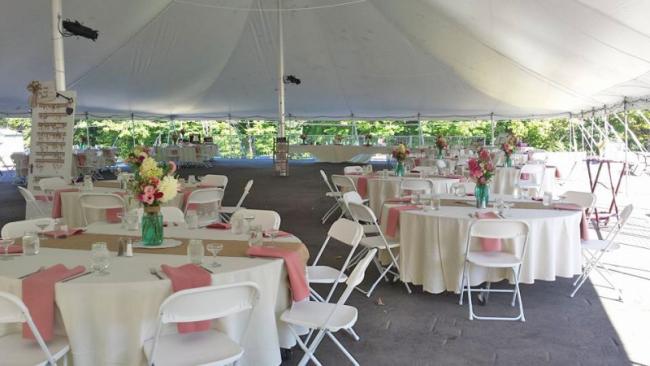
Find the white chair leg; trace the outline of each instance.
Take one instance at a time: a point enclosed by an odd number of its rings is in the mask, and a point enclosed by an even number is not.
[[[290,329],[293,334],[296,341],[301,349],[303,350],[304,354],[300,361],[301,366],[302,365],[306,365],[307,361],[310,359],[317,365],[322,366],[321,364],[310,349],[300,338],[293,327],[291,326],[290,325]]]
[[[353,328],[347,328],[349,329],[344,329],[347,333],[355,339],[355,341],[359,341],[360,339],[360,338],[354,330]]]
[[[310,358],[317,366],[322,366],[315,356],[314,353],[320,343],[325,335],[326,332],[324,330],[320,330],[309,346],[307,350],[300,361],[298,365],[301,366],[305,366]]]
[[[464,290],[465,282],[465,274],[467,266],[467,262],[465,261],[463,266],[463,270],[461,275],[460,294],[459,301],[459,305],[463,305],[463,300],[465,289]]]
[[[333,335],[329,331],[325,333],[337,346],[346,356],[355,366],[359,366],[359,364],[354,358]]]
[[[469,307],[469,319],[472,320],[474,319],[474,315],[473,311],[471,286],[469,272],[470,274],[470,269],[469,264],[467,270],[465,273],[466,278],[465,280],[467,284],[468,303]]]

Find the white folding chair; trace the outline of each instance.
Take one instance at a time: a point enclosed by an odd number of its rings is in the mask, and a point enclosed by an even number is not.
[[[403,179],[400,184],[399,192],[400,196],[409,195],[414,193],[421,194],[432,194],[434,191],[434,185],[431,180],[423,179]]]
[[[353,203],[364,205],[368,201],[364,201],[362,197],[355,191],[351,191],[343,194],[343,201],[345,205],[345,211],[348,216],[353,219],[348,208],[348,204]],[[378,234],[377,229],[374,224],[362,224],[363,229],[365,234]]]
[[[329,190],[329,192],[326,192],[326,197],[332,198],[336,201],[324,214],[321,219],[321,223],[323,224],[339,209],[343,210],[341,199],[343,193],[336,191],[330,183],[328,178],[326,174],[323,170],[320,170],[320,173],[325,183]]]
[[[352,174],[363,174],[363,167],[359,166],[348,166],[344,167],[344,173],[345,175]]]
[[[520,190],[524,190],[535,189],[538,194],[542,194],[542,187],[544,180],[544,176],[546,167],[542,164],[525,164],[520,170],[517,176],[517,186]],[[522,174],[526,178],[522,179]]]
[[[39,202],[35,198],[31,191],[25,188],[18,186],[18,190],[25,201],[27,206],[35,209],[38,217],[48,217],[49,215],[45,213]],[[43,203],[43,205],[50,205],[46,203]],[[47,207],[50,209],[51,211],[51,207]]]
[[[589,219],[594,208],[597,200],[597,198],[595,194],[589,192],[573,191],[567,191],[560,197],[563,197],[563,201],[576,205],[582,208],[585,212],[585,217]],[[602,235],[598,224],[593,222],[592,228],[588,229],[594,232],[599,239],[602,239]]]
[[[248,311],[246,325],[242,334],[246,333],[251,314],[259,298],[259,288],[254,282],[244,282],[235,284],[201,287],[180,291],[171,295],[160,305],[158,321],[154,337],[144,342],[143,347],[149,366],[182,365],[204,365],[217,366],[235,363],[243,356],[244,350],[237,341],[230,338],[227,334],[215,329],[202,332],[183,334],[177,333],[161,334],[164,326],[171,323],[195,322],[222,318]]]
[[[290,325],[289,327],[304,354],[298,365],[306,365],[309,360],[320,366],[321,362],[313,355],[325,336],[328,336],[354,365],[360,365],[333,334],[342,329],[347,330],[353,327],[358,317],[358,310],[354,307],[345,304],[351,293],[363,280],[365,272],[370,262],[375,258],[377,250],[372,248],[354,269],[346,281],[347,287],[336,303],[307,301],[294,303],[291,308],[285,311],[281,316],[281,320]],[[316,330],[317,334],[311,341],[303,342],[293,326]]]
[[[123,198],[119,195],[108,193],[82,193],[79,198],[82,211],[82,215],[84,220],[84,225],[89,225],[88,214],[88,210],[103,211],[111,209],[120,209],[124,210],[125,206]]]
[[[240,218],[253,217],[255,218],[251,221],[251,225],[260,225],[262,228],[262,230],[279,230],[281,223],[281,217],[277,212],[270,210],[242,209],[236,212],[233,216],[233,218]]]
[[[223,197],[224,191],[222,188],[204,188],[200,189],[197,189],[191,192],[186,201],[184,209],[184,213],[196,206],[199,208],[199,226],[206,226],[212,223],[220,220],[219,211]]]
[[[235,212],[241,208],[243,203],[250,191],[254,182],[251,178],[246,184],[242,195],[236,205],[237,206],[221,206],[219,211],[221,218],[224,222],[228,222],[230,218]]]
[[[52,194],[56,189],[60,189],[68,187],[69,183],[64,180],[63,178],[59,177],[48,177],[46,178],[42,178],[38,181],[38,185],[45,195],[51,200],[52,198]]]
[[[209,185],[221,188],[225,191],[226,187],[228,183],[228,177],[224,175],[219,175],[210,174],[203,176],[201,179],[201,184],[205,185]]]
[[[25,220],[10,222],[4,225],[1,230],[0,237],[7,239],[13,239],[20,238],[29,232],[39,232],[41,229],[35,223],[47,222],[48,226],[43,230],[52,230],[54,226],[54,219],[50,218],[43,218],[39,219]]]
[[[416,166],[410,170],[413,172],[419,173],[422,175],[427,176],[435,174],[436,170],[438,169],[430,166],[425,166],[419,165],[421,166]]]
[[[398,262],[399,254],[396,256],[392,250],[401,246],[397,241],[386,238],[382,232],[374,213],[368,206],[356,203],[349,203],[348,208],[352,217],[356,222],[374,225],[378,235],[374,236],[369,236],[365,235],[359,243],[368,250],[375,249],[383,249],[387,251],[392,262],[386,267],[382,266],[378,258],[374,258],[373,260],[380,274],[380,275],[367,292],[361,289],[358,290],[370,297],[375,288],[381,280],[385,278],[388,273],[393,274],[395,280],[399,278],[399,266]],[[403,282],[409,294],[412,292],[407,282]],[[391,269],[395,266],[395,270]]]
[[[613,282],[611,272],[605,266],[601,264],[602,258],[608,253],[620,248],[620,244],[614,241],[617,236],[627,222],[633,211],[633,205],[628,205],[622,211],[613,229],[608,234],[605,239],[587,240],[582,241],[582,248],[586,263],[583,268],[582,274],[574,281],[573,286],[575,287],[570,296],[574,297],[583,284],[594,270],[610,285],[613,290],[617,292],[620,301],[622,298],[622,291]]]
[[[34,365],[41,366],[56,365],[58,360],[62,360],[64,365],[67,365],[67,356],[70,349],[66,336],[55,335],[53,339],[46,343],[43,339],[38,329],[35,325],[27,308],[20,298],[12,294],[5,292],[0,292],[0,324],[21,323],[27,323],[36,341],[22,339],[22,332],[15,332],[0,336],[0,364],[5,365]]]
[[[528,238],[529,228],[525,222],[515,220],[481,219],[473,222],[469,227],[465,252],[465,259],[461,279],[459,304],[462,305],[464,293],[468,293],[469,313],[469,319],[496,320],[525,320],[519,285],[519,280],[522,261],[525,255]],[[472,291],[476,291],[480,293],[504,292],[513,294],[511,305],[515,307],[516,299],[519,305],[519,315],[515,317],[488,317],[475,315],[472,304]],[[470,278],[471,265],[480,267],[502,269],[511,268],[515,285],[514,289],[494,289],[488,288],[472,290]],[[503,246],[505,240],[512,241],[513,250],[490,251],[474,250],[471,247],[473,241],[481,238],[501,240]]]

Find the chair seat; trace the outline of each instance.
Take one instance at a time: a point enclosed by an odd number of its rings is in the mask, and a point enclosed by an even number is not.
[[[287,310],[282,314],[281,319],[284,322],[313,329],[321,328],[330,316],[336,305],[335,303],[325,303],[310,301],[305,301],[292,304],[292,308]],[[356,323],[358,312],[356,308],[348,305],[340,305],[335,314],[329,320],[327,329],[333,332],[343,329],[347,329],[352,327]]]
[[[500,268],[504,268],[513,267],[521,263],[521,259],[510,253],[495,251],[471,251],[467,256],[467,260],[471,263],[481,266],[485,267]]]
[[[45,355],[43,351],[40,347],[37,342],[30,340],[26,340],[22,338],[22,333],[13,333],[8,335],[0,337],[0,364],[10,366],[35,365],[44,366],[48,363]],[[55,336],[54,339],[47,343],[48,348],[53,356],[55,360],[59,359],[70,350],[67,338],[63,336]]]
[[[241,358],[244,352],[242,348],[225,334],[215,330],[209,330],[204,332],[181,334],[176,333],[174,334],[163,335],[159,337],[156,353],[156,366],[210,365],[212,366],[229,364]],[[148,361],[150,358],[154,339],[148,339],[143,346]]]
[[[371,237],[364,237],[360,242],[360,244],[366,247],[371,248],[385,249],[386,247],[383,240],[382,240],[381,236],[373,236]],[[386,238],[387,243],[389,248],[395,248],[400,246],[399,242]]]
[[[347,281],[347,275],[342,274],[340,279],[339,277],[340,271],[334,268],[327,266],[307,266],[307,276],[309,283],[331,284],[336,282],[341,283]]]
[[[379,232],[379,230],[376,225],[372,224],[367,224],[362,226],[365,234],[378,234]]]
[[[584,240],[580,242],[583,249],[584,249],[596,251],[597,250],[602,250],[606,248],[609,243],[608,241],[604,240]],[[615,250],[620,248],[620,246],[617,242],[613,242],[608,250],[608,251]]]
[[[339,192],[326,192],[326,196],[328,197],[332,197],[339,198],[343,196],[343,193]]]

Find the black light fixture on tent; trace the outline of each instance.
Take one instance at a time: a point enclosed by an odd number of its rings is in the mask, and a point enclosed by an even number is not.
[[[68,97],[58,92],[56,93],[56,97],[60,97],[64,99],[69,103],[73,103],[74,99],[72,97]],[[71,116],[74,111],[72,107],[68,106],[66,108],[66,114]]]
[[[284,78],[284,83],[287,84],[292,84],[299,85],[301,84],[301,80],[295,76],[293,75],[286,75]]]
[[[78,36],[93,40],[94,42],[98,37],[98,31],[83,25],[78,21],[73,21],[66,19],[61,22],[62,26],[65,31],[59,30],[61,34],[65,37]]]

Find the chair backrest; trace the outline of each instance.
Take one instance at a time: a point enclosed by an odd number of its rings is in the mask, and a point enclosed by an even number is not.
[[[348,176],[342,175],[332,175],[331,178],[334,185],[334,188],[338,191],[346,190],[345,191],[351,190],[356,191],[356,186],[353,179]]]
[[[255,180],[251,179],[246,184],[243,192],[242,195],[234,208],[239,209],[243,203],[245,199],[249,193],[253,185],[254,181]]]
[[[323,170],[320,170],[320,173],[325,183],[330,191],[331,192],[335,192],[334,188],[333,187],[330,183],[328,178],[326,174]]]
[[[377,249],[373,248],[359,261],[352,272],[348,277],[346,284],[346,288],[341,296],[337,302],[337,307],[344,304],[347,300],[352,292],[363,280],[367,269],[370,263],[377,253]],[[329,320],[332,315],[336,313],[336,309],[330,314]]]
[[[249,310],[248,319],[250,321],[250,314],[256,305],[259,298],[259,288],[254,282],[243,282],[234,284],[202,287],[179,291],[167,297],[160,306],[159,313],[159,319],[149,361],[150,365],[155,365],[157,345],[163,325],[171,323],[192,322],[222,318]],[[244,330],[243,335],[248,325],[248,321]]]
[[[412,172],[418,172],[426,175],[430,175],[434,173],[434,172],[438,169],[433,167],[427,166],[417,166],[411,169]]]
[[[363,174],[364,171],[362,167],[360,166],[347,166],[345,167],[344,168],[344,174]]]
[[[343,218],[341,218],[334,222],[334,224],[330,228],[328,232],[328,236],[337,240],[345,244],[352,246],[356,246],[362,238],[364,233],[363,228],[361,225],[353,221]]]
[[[2,238],[13,239],[19,238],[23,236],[29,232],[37,232],[41,229],[36,226],[36,221],[47,221],[49,226],[44,229],[47,230],[52,230],[54,226],[54,219],[50,218],[41,218],[43,219],[24,220],[6,223],[2,228],[0,235]]]
[[[350,191],[343,194],[343,199],[346,205],[349,203],[352,203],[363,204],[363,199],[359,194],[358,192],[354,191]]]
[[[27,205],[29,206],[31,205],[37,211],[39,216],[42,217],[47,217],[46,213],[42,210],[40,206],[36,200],[32,192],[27,189],[23,187],[18,186],[17,189],[18,187],[19,192],[24,199]]]
[[[375,215],[373,211],[369,207],[362,204],[354,203],[350,202],[348,206],[350,213],[355,221],[360,222],[370,223],[377,224],[377,220]]]
[[[400,195],[404,195],[406,191],[422,193],[427,194],[431,194],[434,189],[434,185],[432,181],[424,179],[403,179],[400,184]]]
[[[205,185],[211,185],[217,187],[219,187],[225,189],[228,183],[228,177],[224,175],[217,175],[209,174],[201,178],[201,183]]]
[[[508,239],[514,239],[515,243],[519,244],[520,243],[522,247],[520,256],[515,253],[520,259],[524,256],[528,239],[529,227],[526,222],[517,220],[495,219],[483,219],[472,222],[468,230],[466,251],[466,255],[470,250],[471,239],[474,238],[499,239],[503,240]],[[523,243],[516,241],[521,238],[523,238]]]
[[[38,182],[39,187],[44,191],[54,191],[52,190],[63,188],[68,186],[68,182],[66,182],[63,178],[59,177],[48,177],[46,178],[41,178]]]
[[[619,233],[625,225],[630,217],[634,208],[635,207],[631,204],[623,209],[619,215],[618,221],[616,223],[613,230],[608,233],[605,240],[609,241],[611,245]]]
[[[51,365],[57,365],[51,353],[35,325],[27,308],[21,299],[14,295],[7,292],[0,291],[0,324],[15,323],[27,323],[31,331],[44,354],[44,355]]]
[[[123,198],[117,194],[107,193],[82,193],[79,198],[85,225],[88,225],[87,210],[100,210],[115,209],[119,208],[124,209],[125,205]]]
[[[541,185],[544,180],[545,165],[541,164],[525,164],[521,169],[517,178],[522,181],[531,181],[537,184]],[[528,174],[528,179],[521,179],[521,175]]]
[[[220,188],[203,188],[192,191],[186,201],[184,212],[187,212],[188,208],[191,204],[209,204],[213,203],[219,206],[223,197],[224,190]]]
[[[583,208],[583,209],[590,210],[595,204],[597,199],[595,194],[588,192],[572,191],[568,191],[563,194],[565,202],[574,204]]]
[[[271,230],[269,229],[277,230],[280,228],[281,222],[281,217],[277,212],[270,210],[243,209],[236,211],[233,215],[233,219],[242,219],[249,216],[255,216],[250,225],[260,225],[263,230]]]

